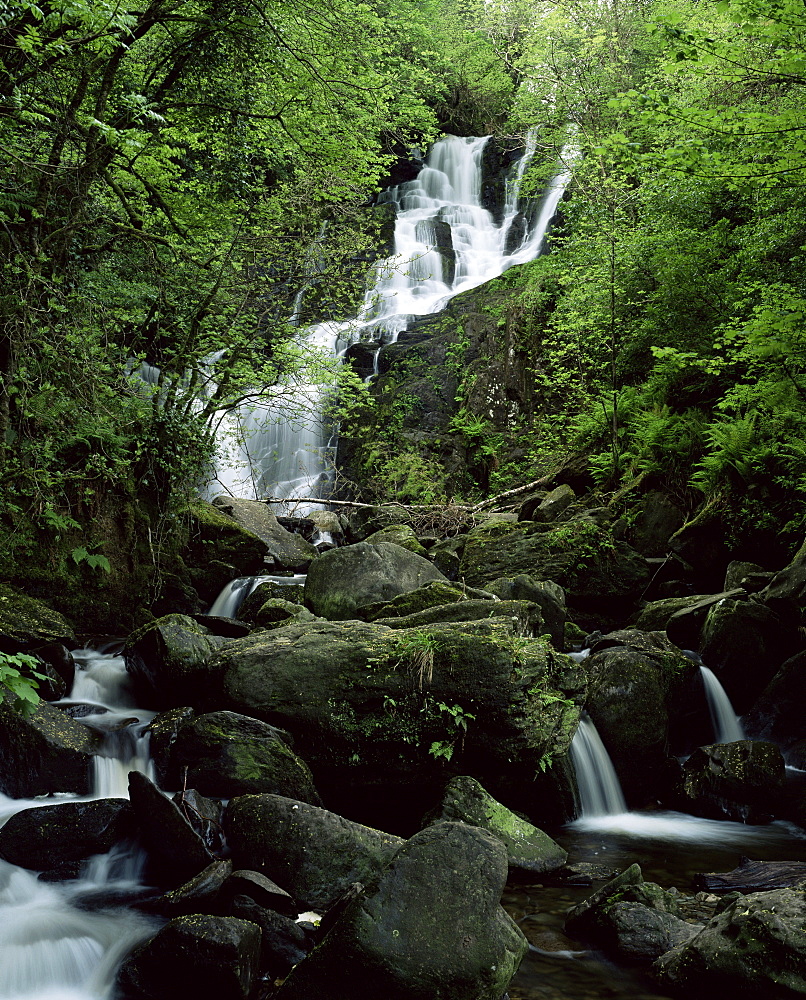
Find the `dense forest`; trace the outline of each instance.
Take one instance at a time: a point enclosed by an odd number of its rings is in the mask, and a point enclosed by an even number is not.
[[[748,556],[773,552],[781,564],[802,536],[806,465],[804,441],[804,88],[806,22],[795,0],[623,2],[500,0],[243,3],[161,0],[130,5],[73,1],[8,3],[0,10],[2,74],[0,229],[4,267],[0,353],[0,577],[47,597],[67,582],[102,592],[122,563],[148,565],[135,584],[154,599],[187,503],[209,466],[214,431],[222,412],[281,383],[292,397],[295,371],[331,373],[288,324],[313,245],[327,265],[328,310],[349,315],[357,275],[376,251],[377,237],[367,206],[409,153],[445,132],[538,138],[528,183],[536,193],[564,159],[574,174],[547,254],[499,279],[487,306],[502,332],[502,348],[520,361],[517,400],[502,420],[475,403],[470,376],[460,384],[450,433],[480,460],[459,480],[442,474],[435,456],[391,438],[395,422],[372,420],[380,404],[344,373],[343,410],[362,415],[366,456],[357,487],[367,499],[472,500],[536,479],[570,455],[583,455],[596,486],[629,516],[634,497],[659,487],[691,518],[718,517],[733,549]]]

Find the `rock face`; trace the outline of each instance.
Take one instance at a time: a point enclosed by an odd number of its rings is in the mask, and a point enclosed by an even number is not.
[[[187,785],[200,791],[203,795],[226,798],[253,793],[273,793],[318,804],[319,798],[308,766],[292,751],[276,728],[258,720],[226,711],[221,711],[195,717],[187,721],[179,730],[171,752],[172,772],[186,776]]]
[[[400,594],[414,590],[433,580],[445,580],[444,576],[426,559],[395,544],[381,541],[376,544],[363,542],[330,551],[321,556],[311,568],[305,584],[305,602],[315,614],[331,620],[346,620],[360,617],[359,610],[368,605],[390,600]]]
[[[343,802],[351,791],[359,801],[349,814],[383,826],[375,807],[411,794],[420,814],[431,805],[453,773],[472,774],[494,795],[525,811],[534,804],[532,785],[543,755],[559,756],[567,751],[578,719],[585,686],[585,669],[552,650],[544,641],[523,638],[507,618],[394,630],[378,624],[325,622],[306,626],[292,626],[227,643],[213,663],[221,678],[223,704],[235,711],[254,716],[292,732],[298,753],[309,763],[325,801]]]
[[[802,708],[806,700],[806,652],[801,652],[786,661],[749,712],[743,717],[743,724],[747,733],[755,739],[770,740],[780,745],[785,750],[806,739],[806,717]],[[798,768],[803,765],[792,761]]]
[[[663,984],[680,991],[695,990],[703,995],[781,1000],[806,994],[806,895],[802,889],[782,889],[740,896],[710,920],[703,930],[687,943],[679,945],[658,960],[655,968]]]
[[[553,581],[537,580],[525,573],[517,576],[499,578],[487,586],[487,590],[499,598],[502,602],[515,600],[532,602],[540,606],[543,623],[543,633],[548,634],[555,649],[562,650],[564,646],[564,631],[566,619],[566,602],[564,590]]]
[[[92,758],[99,742],[86,726],[74,721],[52,706],[42,703],[30,717],[24,718],[4,704],[0,704],[0,791],[13,798],[30,798],[51,793],[54,788],[83,795],[90,793]]]
[[[303,908],[323,912],[335,903],[353,882],[367,883],[382,870],[402,843],[400,839],[350,821],[324,809],[275,795],[250,795],[233,799],[226,810],[225,826],[236,868],[250,869],[265,875],[293,896]]]
[[[448,783],[441,803],[430,822],[455,821],[486,830],[503,843],[506,849],[509,867],[540,873],[555,870],[564,865],[568,857],[567,853],[545,833],[519,817],[489,795],[475,779],[467,776],[457,776]]]
[[[753,823],[768,822],[775,813],[784,780],[784,763],[781,753],[775,744],[759,741],[744,740],[727,744],[719,744],[697,748],[684,764],[683,797],[682,807],[698,815],[720,819],[724,818]]]
[[[239,918],[193,914],[173,919],[152,939],[138,948],[124,961],[118,976],[118,988],[125,999],[171,1000],[178,996],[215,997],[219,1000],[245,1000],[250,994],[259,974],[261,931],[257,925]]]
[[[507,870],[504,846],[485,831],[455,823],[439,823],[413,836],[398,852],[387,869],[348,907],[317,949],[306,960],[295,967],[277,994],[278,1000],[316,1000],[333,995],[348,995],[354,1000],[423,1000],[438,997],[442,1000],[500,1000],[527,947],[527,940],[499,904]],[[333,984],[348,975],[344,988],[334,994]]]

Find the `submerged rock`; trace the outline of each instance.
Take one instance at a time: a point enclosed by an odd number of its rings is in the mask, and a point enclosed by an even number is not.
[[[448,783],[442,801],[429,819],[430,824],[446,821],[457,821],[486,830],[505,845],[509,867],[538,873],[556,870],[564,865],[568,857],[567,853],[545,833],[520,817],[490,796],[476,780],[468,776],[457,776]]]
[[[459,823],[439,823],[420,832],[403,845],[390,864],[345,910],[314,953],[294,968],[278,992],[276,1000],[315,1000],[348,996],[353,1000],[419,1000],[438,997],[442,1000],[500,1000],[527,949],[527,940],[499,904],[508,869],[503,845],[487,832]]]

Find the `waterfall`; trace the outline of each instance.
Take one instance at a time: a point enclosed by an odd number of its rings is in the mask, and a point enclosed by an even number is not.
[[[715,735],[715,743],[727,743],[747,739],[744,731],[724,688],[714,673],[704,665],[699,665],[706,697]]]
[[[357,339],[382,343],[394,342],[414,317],[437,313],[454,296],[493,279],[512,266],[529,260],[540,254],[547,230],[569,178],[569,171],[560,172],[548,186],[532,218],[519,213],[519,185],[536,146],[532,135],[507,187],[501,224],[482,206],[482,157],[489,137],[467,138],[448,136],[435,143],[418,177],[382,192],[378,202],[395,205],[394,255],[376,264],[358,316],[346,321],[321,323],[299,333],[299,343],[312,349],[313,367],[321,369],[329,357],[335,365]],[[298,385],[281,387],[275,400],[244,405],[222,420],[216,478],[206,495],[221,491],[248,498],[274,497],[296,513],[306,514],[327,497],[333,475],[335,437],[323,414],[327,395],[319,380],[308,374]],[[299,503],[299,498],[313,498],[313,504]]]
[[[117,967],[125,954],[156,929],[153,920],[132,910],[108,906],[97,912],[81,903],[95,891],[114,885],[116,891],[134,891],[139,884],[145,855],[138,849],[123,843],[106,854],[87,860],[80,879],[51,884],[37,880],[36,874],[0,860],[0,1000],[107,1000],[112,995]],[[92,798],[104,796],[127,797],[129,769],[151,770],[143,729],[155,714],[136,708],[129,692],[128,677],[122,657],[82,649],[74,654],[78,669],[71,694],[60,704],[90,709],[79,720],[107,732],[102,757],[97,757]],[[22,809],[46,804],[39,800],[14,801],[0,795],[0,824]],[[61,793],[61,802],[72,797]]]
[[[214,616],[235,618],[242,604],[254,591],[261,584],[267,582],[273,582],[281,586],[303,585],[307,576],[303,574],[297,574],[292,576],[269,575],[238,578],[225,585],[207,614]]]
[[[580,815],[584,818],[627,813],[627,809],[620,785],[611,760],[592,721],[585,713],[581,719],[571,745],[571,758],[576,775],[579,798]]]

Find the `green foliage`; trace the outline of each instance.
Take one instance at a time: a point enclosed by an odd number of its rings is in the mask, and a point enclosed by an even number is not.
[[[12,654],[0,652],[0,691],[4,691],[9,699],[12,709],[26,716],[33,713],[41,700],[37,692],[38,680],[46,680],[45,676],[36,669],[40,661],[34,656],[23,653]]]

